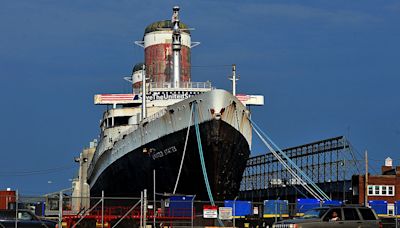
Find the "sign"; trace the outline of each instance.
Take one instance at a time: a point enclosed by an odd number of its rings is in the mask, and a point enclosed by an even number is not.
[[[135,102],[133,101],[138,101],[139,97],[139,95],[135,94],[99,94],[94,96],[94,104],[127,104]]]
[[[258,207],[253,207],[253,213],[254,215],[258,215],[259,214]]]
[[[94,104],[126,104],[141,104],[142,94],[98,94],[94,96]],[[200,94],[205,91],[154,91],[146,94],[146,101],[154,101],[175,100],[184,100],[189,98]],[[260,106],[264,105],[264,96],[260,95],[249,95],[239,94],[235,97],[245,105],[253,105]]]
[[[232,207],[219,207],[219,219],[224,220],[229,220],[233,219],[232,212]]]
[[[264,105],[264,96],[260,95],[253,95],[237,94],[236,96],[238,100],[242,102],[245,105],[251,105],[260,106]]]
[[[94,104],[98,105],[117,104],[140,104],[142,101],[142,94],[98,94],[94,96]],[[177,100],[183,100],[200,94],[204,92],[198,91],[162,91],[160,92],[151,92],[147,94],[146,99],[148,101],[156,101]]]
[[[199,95],[202,92],[196,91],[164,91],[162,92],[153,92],[146,97],[148,101],[163,100],[175,100],[173,99],[182,100],[187,99],[193,96]]]
[[[203,218],[218,218],[218,207],[216,206],[208,205],[204,205],[203,208]]]

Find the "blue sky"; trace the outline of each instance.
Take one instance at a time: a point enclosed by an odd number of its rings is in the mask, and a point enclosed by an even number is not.
[[[172,5],[181,5],[181,20],[197,29],[192,34],[192,39],[203,43],[192,51],[192,64],[211,67],[192,68],[193,81],[211,80],[217,87],[229,89],[230,68],[214,66],[236,63],[238,73],[241,77],[238,87],[239,92],[265,95],[267,105],[252,109],[254,118],[272,137],[283,148],[338,135],[346,135],[360,152],[367,149],[377,170],[385,157],[392,156],[395,166],[400,164],[400,105],[399,101],[400,67],[400,1],[327,1],[130,1],[126,0],[106,1],[15,1],[0,1],[0,94],[2,98],[0,141],[0,189],[8,187],[15,188],[26,194],[37,194],[54,191],[71,186],[69,180],[75,173],[73,159],[99,132],[98,124],[104,108],[93,106],[93,94],[105,92],[129,92],[129,86],[122,78],[130,73],[132,66],[143,59],[143,49],[133,46],[133,41],[141,39],[145,26],[155,21],[170,18]],[[253,153],[262,153],[265,149],[256,141]]]

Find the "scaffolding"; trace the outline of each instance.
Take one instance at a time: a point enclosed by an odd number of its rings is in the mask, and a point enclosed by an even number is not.
[[[351,188],[351,179],[353,175],[358,175],[363,172],[361,166],[360,161],[353,152],[351,145],[344,136],[340,136],[285,149],[283,151],[307,176],[327,193],[331,198],[343,200],[349,200]],[[265,154],[249,158],[247,164],[240,187],[240,195],[245,198],[250,199],[258,198],[271,199],[287,199],[306,198],[310,196],[274,156],[271,152]]]

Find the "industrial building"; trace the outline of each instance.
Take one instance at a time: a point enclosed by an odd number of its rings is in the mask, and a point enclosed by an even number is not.
[[[353,152],[350,142],[343,136],[339,136],[285,149],[283,151],[297,166],[332,199],[349,202],[354,202],[352,189],[352,177],[363,173],[363,167],[358,156]],[[240,198],[256,201],[260,201],[268,199],[283,199],[288,200],[293,203],[298,199],[311,197],[298,182],[290,174],[282,164],[277,160],[271,152],[266,154],[257,156],[248,159],[246,169],[244,173],[241,185],[240,194]]]
[[[390,157],[385,160],[385,165],[381,167],[381,174],[377,175],[373,175],[369,174],[367,180],[367,185],[365,175],[354,176],[352,182],[354,198],[357,199],[354,203],[364,204],[366,200],[371,207],[375,206],[379,208],[380,214],[385,215],[393,215],[397,212],[399,214],[396,209],[396,204],[399,204],[400,198],[400,166],[393,167],[393,161]],[[367,193],[367,197],[365,197],[365,193]],[[367,186],[367,192],[365,187]]]
[[[343,202],[346,204],[357,204],[371,206],[381,216],[400,215],[400,166],[393,167],[393,162],[391,158],[386,159],[380,174],[369,174],[367,180],[367,186],[365,183],[365,169],[364,158],[353,149],[350,142],[343,136],[339,136],[281,150],[333,200],[337,202]],[[290,204],[295,205],[301,200],[309,198],[313,198],[300,183],[294,179],[288,171],[271,152],[265,154],[249,158],[247,162],[247,166],[242,180],[239,198],[259,202],[266,200],[287,200]],[[367,191],[367,197],[364,196]]]

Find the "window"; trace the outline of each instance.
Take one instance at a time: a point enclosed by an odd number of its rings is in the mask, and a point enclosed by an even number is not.
[[[340,220],[344,219],[343,218],[342,214],[341,209],[337,208],[334,208],[327,212],[323,220],[324,221],[331,221],[334,217],[334,213],[336,213],[336,214],[339,219]]]
[[[313,209],[306,211],[302,217],[303,218],[320,218],[324,215],[327,210],[326,208],[319,208],[317,209]]]
[[[18,215],[18,219],[23,220],[32,220],[32,216],[27,212],[19,212]]]
[[[380,186],[374,186],[374,195],[380,195]]]
[[[381,190],[382,195],[387,195],[387,186],[381,186],[382,188],[382,192]]]
[[[368,195],[373,195],[373,186],[368,186]]]
[[[389,195],[393,196],[394,194],[394,186],[388,186],[388,195]]]
[[[345,208],[343,209],[344,213],[344,220],[360,220],[357,210],[354,208]]]
[[[394,196],[394,186],[392,185],[369,185],[368,188],[368,195],[375,196]]]
[[[377,220],[376,216],[375,215],[372,211],[371,209],[367,208],[359,208],[360,213],[362,216],[364,220]]]

